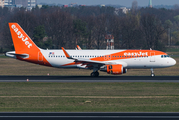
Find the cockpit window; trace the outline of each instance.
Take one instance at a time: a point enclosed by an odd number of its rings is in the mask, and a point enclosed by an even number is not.
[[[161,55],[161,58],[167,58],[171,56],[168,55]]]

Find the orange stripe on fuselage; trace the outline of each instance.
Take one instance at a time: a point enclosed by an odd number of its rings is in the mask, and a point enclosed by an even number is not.
[[[76,65],[81,64],[81,62],[74,62],[67,64],[61,66],[65,66]]]
[[[103,61],[121,60],[126,59],[138,58],[143,57],[150,57],[152,55],[156,55],[154,56],[159,55],[168,55],[165,53],[160,51],[152,50],[126,50],[124,51],[115,53],[107,55],[103,55],[102,57],[97,57],[89,59],[91,60],[104,62]],[[73,62],[68,64],[62,65],[63,66],[77,65],[80,64],[80,62]],[[88,64],[90,63],[86,63],[83,65]],[[155,54],[150,54],[153,53]],[[82,61],[81,64],[82,63],[83,63]]]
[[[152,50],[126,50],[124,51],[115,53],[107,55],[104,55],[100,57],[92,58],[89,60],[100,61],[105,61],[118,60],[127,59],[136,58],[143,57],[147,57],[151,56],[151,53],[153,53],[156,55],[154,56],[159,55],[168,55],[165,53],[160,51]]]

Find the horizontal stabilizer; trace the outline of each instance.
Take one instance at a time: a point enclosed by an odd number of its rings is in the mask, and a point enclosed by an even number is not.
[[[5,55],[9,57],[16,58],[16,57],[20,57],[24,59],[29,57],[29,55],[27,54],[16,54],[15,51],[10,51],[12,52],[7,52]]]

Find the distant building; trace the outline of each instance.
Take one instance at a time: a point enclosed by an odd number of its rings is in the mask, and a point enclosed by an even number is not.
[[[37,5],[40,10],[42,7],[42,5],[38,4],[40,5]]]
[[[63,5],[64,8],[68,8],[68,5]]]
[[[131,10],[126,8],[126,7],[123,7],[119,8],[115,8],[115,14],[119,15],[117,14],[122,13],[126,14]]]
[[[103,4],[99,5],[102,7],[105,7],[105,5]]]
[[[28,7],[28,0],[12,0],[12,3],[18,7]]]
[[[11,6],[15,7],[15,5],[13,5],[13,0],[4,0],[4,6],[7,7],[13,7]]]
[[[149,0],[149,7],[152,8],[153,7],[152,4],[152,0]]]
[[[8,7],[15,7],[13,6],[18,7],[23,7],[29,9],[33,9],[31,8],[36,7],[37,3],[37,0],[4,0],[5,6]]]
[[[37,3],[37,0],[28,0],[28,7],[33,7],[31,8],[36,7]]]
[[[108,50],[112,49],[110,50],[114,49],[114,36],[111,34],[107,34],[105,37],[106,41],[107,39],[107,44],[106,49]]]
[[[70,3],[69,6],[72,7],[77,6],[77,3]]]
[[[85,6],[87,5],[79,5],[80,7]]]
[[[3,9],[4,5],[4,0],[0,0],[0,7],[2,7]]]

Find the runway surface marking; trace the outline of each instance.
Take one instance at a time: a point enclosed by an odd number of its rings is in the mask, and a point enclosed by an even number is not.
[[[0,96],[0,98],[34,98],[32,97],[36,98],[40,97],[41,98],[56,98],[60,97],[67,98],[100,98],[104,99],[109,98],[179,98],[179,96]]]

